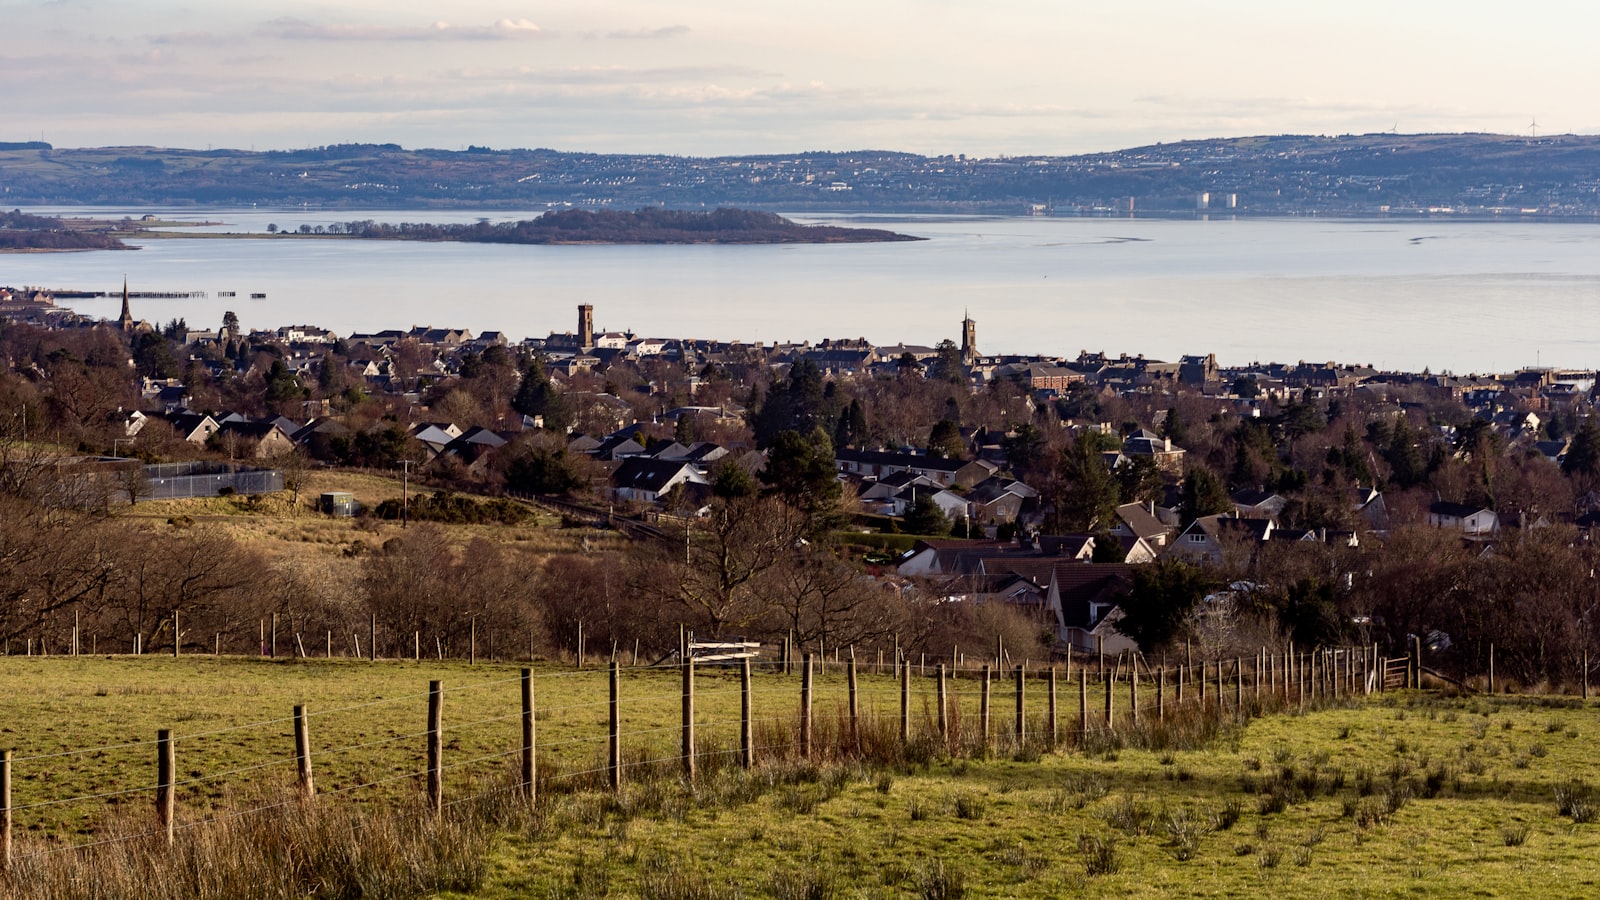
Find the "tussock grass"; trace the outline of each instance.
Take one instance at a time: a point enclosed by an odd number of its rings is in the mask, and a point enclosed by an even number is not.
[[[518,824],[510,807],[491,803],[464,804],[434,818],[413,801],[367,811],[350,804],[293,802],[257,809],[245,802],[243,810],[213,823],[181,824],[178,839],[169,847],[164,834],[148,834],[148,823],[127,818],[112,826],[95,847],[71,852],[44,852],[24,847],[0,883],[4,895],[19,900],[111,900],[231,898],[273,900],[311,896],[391,898],[412,898],[444,891],[473,891],[483,884],[489,849],[499,829]]]

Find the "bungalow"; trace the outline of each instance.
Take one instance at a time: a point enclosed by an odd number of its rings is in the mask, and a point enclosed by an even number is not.
[[[1475,505],[1439,501],[1429,505],[1428,522],[1431,527],[1456,529],[1469,536],[1482,536],[1499,532],[1499,516],[1492,510]]]
[[[1190,563],[1204,565],[1215,565],[1222,562],[1227,552],[1236,548],[1249,548],[1252,555],[1259,545],[1271,539],[1274,525],[1271,519],[1242,518],[1235,516],[1213,515],[1198,518],[1175,539],[1166,554]]]
[[[1132,538],[1142,540],[1149,548],[1156,549],[1164,547],[1168,544],[1169,532],[1167,526],[1156,516],[1154,504],[1129,503],[1116,507],[1116,524],[1111,533],[1120,538]]]
[[[1112,653],[1138,649],[1136,643],[1116,630],[1115,625],[1122,615],[1118,604],[1132,591],[1132,567],[1125,564],[1100,564],[1064,563],[1053,568],[1046,596],[1046,609],[1053,615],[1057,642],[1075,650],[1089,652],[1099,649]]]
[[[619,500],[652,503],[659,502],[662,497],[678,485],[707,485],[710,481],[690,462],[662,460],[636,456],[624,459],[611,478],[614,494]]]
[[[609,436],[600,442],[598,446],[588,452],[597,460],[606,461],[614,461],[626,458],[647,455],[645,447],[639,443],[630,435],[620,433]]]
[[[913,508],[920,498],[929,497],[948,519],[959,519],[967,516],[968,506],[966,498],[947,489],[920,487],[912,484],[898,492],[891,501],[895,510],[891,515],[904,516]]]
[[[836,463],[840,472],[867,478],[879,478],[896,472],[907,471],[923,475],[945,488],[958,484],[975,485],[997,473],[1001,466],[989,460],[963,461],[906,453],[841,449],[835,451]]]
[[[413,438],[423,444],[430,460],[441,454],[452,441],[461,436],[461,429],[452,423],[421,422],[411,426],[410,431]]]
[[[974,486],[967,496],[969,507],[968,515],[972,520],[981,524],[993,524],[1015,522],[1021,512],[1024,502],[1038,497],[1038,492],[1018,480],[992,477]]]
[[[1287,499],[1274,492],[1262,490],[1243,489],[1230,494],[1230,501],[1239,516],[1251,518],[1276,519],[1287,505]]]
[[[951,539],[917,540],[911,550],[903,554],[897,565],[898,574],[909,577],[957,574],[957,560],[963,552],[983,552],[997,556],[1016,549],[1017,545],[1010,541],[975,541]]]
[[[256,421],[231,419],[220,424],[215,437],[230,451],[230,456],[249,455],[257,459],[264,459],[293,451],[295,444],[290,432],[276,421]]]
[[[203,444],[220,428],[219,423],[209,415],[185,411],[162,415],[173,427],[181,439],[190,443]]]

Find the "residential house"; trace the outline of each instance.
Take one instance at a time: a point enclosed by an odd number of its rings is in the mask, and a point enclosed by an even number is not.
[[[494,452],[508,443],[505,437],[489,429],[475,426],[463,431],[460,435],[449,442],[434,460],[452,459],[460,462],[470,473],[482,473],[487,467],[488,461]]]
[[[1182,478],[1184,471],[1184,450],[1173,445],[1170,439],[1161,437],[1149,431],[1141,429],[1128,437],[1124,442],[1121,451],[1122,455],[1129,458],[1142,456],[1151,458],[1157,469],[1165,476],[1173,478]]]
[[[1383,494],[1372,487],[1355,486],[1352,490],[1352,508],[1369,529],[1378,532],[1387,532],[1389,525],[1388,514]]]
[[[966,496],[969,507],[968,515],[971,520],[982,525],[1016,522],[1025,502],[1039,498],[1038,492],[1019,481],[995,476],[978,483]]]
[[[421,422],[413,424],[410,428],[411,436],[424,446],[428,460],[432,460],[442,453],[448,445],[462,434],[461,429],[452,423]]]
[[[1116,517],[1117,523],[1111,532],[1120,538],[1130,538],[1142,541],[1151,549],[1158,551],[1167,545],[1170,532],[1165,524],[1157,517],[1154,503],[1146,504],[1131,503],[1121,505],[1116,508]]]
[[[209,415],[185,411],[160,415],[171,424],[181,439],[190,443],[203,444],[220,428],[219,423]]]
[[[1468,536],[1486,536],[1498,532],[1500,527],[1499,518],[1495,511],[1480,506],[1442,501],[1437,501],[1430,505],[1428,515],[1428,525],[1437,528],[1458,530]]]
[[[1262,490],[1244,489],[1230,494],[1230,500],[1238,516],[1250,518],[1276,519],[1287,505],[1287,499],[1274,492]]]
[[[605,438],[592,451],[588,451],[595,459],[603,461],[614,461],[632,457],[647,455],[647,450],[629,434],[618,433]]]
[[[999,471],[1000,465],[987,460],[964,461],[906,453],[841,449],[835,451],[836,463],[841,472],[866,478],[879,478],[895,472],[908,471],[923,475],[944,487],[959,485],[975,485]]]
[[[1198,518],[1179,534],[1167,551],[1167,555],[1198,565],[1218,565],[1235,550],[1246,552],[1252,559],[1258,546],[1270,539],[1275,526],[1272,520],[1245,518],[1229,515],[1214,515]]]
[[[1046,598],[1046,606],[1053,618],[1058,643],[1081,652],[1090,652],[1100,649],[1109,654],[1138,649],[1136,643],[1116,630],[1114,625],[1121,617],[1119,603],[1131,593],[1133,583],[1132,566],[1125,564],[1098,564],[1064,563],[1053,566]]]
[[[663,496],[679,485],[709,485],[709,479],[694,465],[685,461],[673,461],[634,456],[625,459],[613,474],[611,482],[615,496],[620,500],[647,503],[658,503]]]
[[[295,443],[291,433],[276,421],[237,420],[231,418],[219,424],[217,438],[234,458],[247,455],[257,459],[266,459],[295,450]]]

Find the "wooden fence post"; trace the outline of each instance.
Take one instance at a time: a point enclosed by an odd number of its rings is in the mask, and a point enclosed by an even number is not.
[[[174,610],[172,616],[174,636],[173,657],[177,659],[180,655],[181,639],[181,634],[179,616],[179,612]],[[74,655],[76,655],[76,625],[74,631]]]
[[[743,658],[741,662],[741,711],[740,734],[740,755],[742,768],[748,770],[752,768],[754,759],[752,708],[752,666],[749,658]]]
[[[1185,698],[1185,687],[1187,666],[1181,665],[1177,669],[1177,675],[1175,699],[1176,704],[1181,708],[1183,706]]]
[[[442,767],[442,704],[443,694],[441,681],[434,680],[429,683],[429,694],[427,728],[427,771],[426,784],[428,808],[436,816],[442,813],[443,772]]]
[[[530,804],[536,800],[536,725],[534,688],[531,668],[521,668],[520,673],[521,703],[522,707],[521,724],[521,769],[520,773],[524,797]]]
[[[991,733],[991,680],[992,670],[990,665],[984,664],[981,671],[980,704],[980,737],[983,747],[986,753],[990,745]]]
[[[803,656],[801,674],[801,696],[799,746],[800,756],[804,759],[810,759],[812,748],[812,700],[813,678],[813,654],[807,651]]]
[[[1266,648],[1263,646],[1253,661],[1254,698],[1259,711],[1262,696],[1262,684],[1267,654]]]
[[[1165,721],[1165,692],[1166,670],[1164,667],[1157,670],[1156,679],[1156,709],[1158,721]]]
[[[376,614],[371,614],[369,620],[369,657],[370,661],[376,661],[378,657],[378,653],[376,643]]]
[[[1582,686],[1581,695],[1582,699],[1587,700],[1589,696],[1589,658],[1587,648],[1582,652],[1582,677],[1581,682]]]
[[[1079,673],[1080,717],[1079,740],[1080,745],[1086,739],[1089,727],[1089,713],[1087,683],[1087,667],[1080,667]]]
[[[900,670],[901,701],[900,734],[902,745],[908,745],[911,738],[911,703],[910,674],[909,665],[902,663],[898,663]]]
[[[158,761],[156,807],[157,816],[160,827],[164,830],[168,845],[173,844],[175,837],[174,780],[175,765],[173,744],[170,729],[160,729],[157,738]]]
[[[696,774],[694,716],[694,669],[692,657],[687,657],[681,662],[682,686],[682,732],[681,751],[684,776],[692,783]]]
[[[309,801],[315,796],[311,761],[308,720],[306,709],[303,705],[298,705],[293,708],[295,747],[298,786],[303,800]]]
[[[847,662],[847,675],[850,733],[850,741],[853,752],[858,752],[860,748],[859,715],[859,704],[857,666],[852,647],[852,653]]]
[[[948,746],[949,736],[948,690],[946,669],[944,663],[940,662],[936,666],[937,687],[936,692],[938,732],[942,743]]]
[[[11,863],[13,843],[12,838],[13,821],[12,798],[12,769],[13,749],[0,750],[0,868],[9,869]]]
[[[609,699],[608,744],[608,768],[610,785],[613,790],[619,790],[621,786],[622,769],[620,731],[620,670],[618,661],[612,660],[609,667],[610,692]]]
[[[1243,674],[1242,657],[1235,656],[1235,707],[1236,713],[1242,715],[1243,709],[1244,678]]]
[[[1488,693],[1492,696],[1495,692],[1495,648],[1493,643],[1490,643],[1488,657]]]
[[[1023,665],[1019,664],[1015,668],[1015,736],[1016,746],[1019,751],[1023,748],[1026,738],[1025,703],[1025,681],[1026,673]]]
[[[1050,747],[1054,748],[1059,739],[1057,692],[1057,668],[1052,665],[1049,669],[1047,679],[1048,700],[1047,712]]]
[[[1136,727],[1139,721],[1138,696],[1138,673],[1137,658],[1131,660],[1129,675],[1129,708],[1132,722]]]
[[[1115,673],[1110,670],[1105,670],[1103,676],[1105,694],[1104,703],[1104,716],[1105,726],[1108,731],[1113,730],[1114,712],[1114,689]]]

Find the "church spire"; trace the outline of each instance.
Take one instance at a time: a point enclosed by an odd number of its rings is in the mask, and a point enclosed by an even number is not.
[[[131,332],[134,327],[134,321],[131,315],[129,300],[129,294],[127,278],[125,274],[122,296],[122,306],[119,321],[121,329],[125,332]]]

